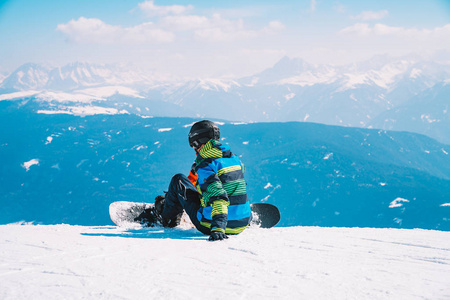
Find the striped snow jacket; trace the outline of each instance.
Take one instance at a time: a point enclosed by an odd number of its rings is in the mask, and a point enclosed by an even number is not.
[[[202,147],[197,156],[194,166],[198,178],[196,187],[202,195],[201,203],[202,207],[198,212],[198,218],[202,226],[208,227],[212,231],[220,231],[229,234],[237,234],[243,231],[247,227],[251,220],[251,210],[246,191],[246,183],[244,179],[244,168],[237,156],[231,153],[229,145],[224,145],[212,139]]]

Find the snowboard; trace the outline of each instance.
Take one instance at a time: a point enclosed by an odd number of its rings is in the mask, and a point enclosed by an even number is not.
[[[256,226],[262,228],[269,228],[273,227],[279,223],[281,217],[279,209],[274,205],[267,203],[255,203],[251,205],[252,217],[251,226]]]
[[[145,226],[149,227],[162,226],[162,222],[154,213],[155,208],[153,203],[132,202],[124,201],[118,201],[110,204],[109,209],[110,218],[118,227],[128,227]],[[268,228],[274,227],[279,222],[281,217],[280,212],[276,206],[268,203],[256,203],[251,204],[252,218],[250,225],[253,227]],[[187,228],[192,228],[194,227],[187,214],[184,212],[179,218],[179,223],[178,227]],[[144,218],[145,222],[142,222]]]

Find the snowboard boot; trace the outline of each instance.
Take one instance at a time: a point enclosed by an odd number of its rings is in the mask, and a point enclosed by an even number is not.
[[[181,218],[183,214],[183,212],[177,214],[174,218],[170,219],[166,219],[162,217],[162,213],[164,209],[165,200],[165,196],[159,196],[155,197],[155,211],[158,218],[161,222],[164,227],[172,228],[178,226],[180,223]]]
[[[146,209],[137,217],[133,220],[138,222],[142,225],[146,227],[153,227],[157,225],[161,225],[161,222],[157,215],[155,207],[150,207]]]
[[[144,226],[149,227],[159,226],[163,225],[162,210],[163,212],[164,206],[164,201],[165,197],[163,196],[157,196],[155,199],[155,205],[150,207],[146,209],[137,217],[134,220],[138,222]]]

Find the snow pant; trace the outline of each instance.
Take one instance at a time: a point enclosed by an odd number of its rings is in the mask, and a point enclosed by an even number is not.
[[[206,235],[210,235],[210,229],[200,224],[200,220],[197,218],[197,214],[201,206],[200,198],[202,197],[190,180],[184,174],[175,174],[172,178],[167,192],[165,196],[165,200],[164,209],[162,215],[163,219],[173,219],[184,210],[186,212],[194,226],[201,232]]]

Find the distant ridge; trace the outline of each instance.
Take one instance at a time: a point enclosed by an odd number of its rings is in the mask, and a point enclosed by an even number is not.
[[[37,100],[41,111],[53,111],[69,112],[62,106],[84,106],[88,103],[105,108],[119,108],[133,114],[153,116],[163,116],[206,117],[248,122],[283,122],[288,121],[313,122],[331,125],[396,130],[407,130],[428,135],[444,143],[450,144],[448,103],[440,100],[449,97],[450,67],[447,62],[426,60],[413,55],[401,58],[393,58],[383,54],[366,61],[340,66],[311,64],[301,59],[284,57],[272,67],[254,75],[243,78],[227,79],[214,78],[186,79],[148,74],[136,68],[122,65],[102,65],[78,62],[55,68],[30,63],[20,67],[0,83],[0,100]],[[59,102],[57,106],[48,104],[53,101]]]

